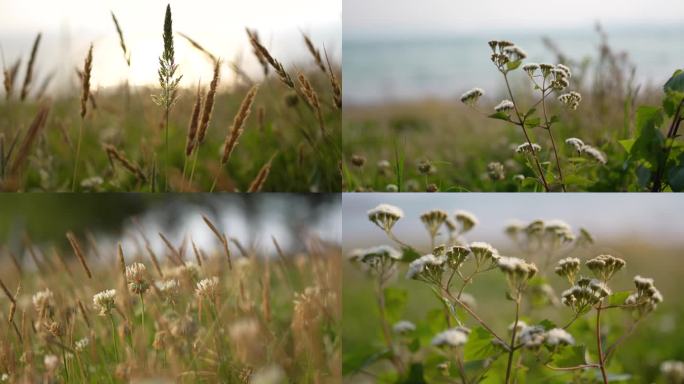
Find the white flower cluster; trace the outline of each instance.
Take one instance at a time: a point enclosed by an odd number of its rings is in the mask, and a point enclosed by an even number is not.
[[[514,109],[515,108],[515,104],[511,101],[507,99],[504,99],[498,104],[494,107],[495,112],[506,112]]]
[[[484,242],[473,242],[469,244],[469,248],[475,260],[478,267],[483,266],[489,263],[493,266],[496,265],[496,262],[500,256],[497,249],[493,247],[488,243]]]
[[[487,42],[492,50],[491,60],[501,71],[505,70],[504,66],[509,63],[519,61],[527,58],[527,53],[521,48],[509,41],[503,40],[494,40]]]
[[[608,255],[600,255],[587,261],[586,265],[595,275],[597,277],[604,281],[607,281],[611,279],[615,273],[619,271],[625,267],[626,263],[623,259]]]
[[[367,212],[369,220],[386,232],[389,232],[399,219],[401,219],[404,215],[403,211],[398,207],[387,204],[381,204]]]
[[[669,383],[678,384],[684,383],[684,362],[672,360],[664,361],[660,364],[660,371],[664,377],[668,380]]]
[[[527,153],[540,152],[541,150],[541,146],[535,143],[532,143],[530,147],[530,143],[524,143],[519,145],[518,145],[515,150],[516,153]]]
[[[535,264],[531,263],[519,258],[501,256],[496,259],[497,266],[506,276],[509,286],[513,292],[519,292],[523,290],[529,280],[537,274],[538,270]]]
[[[41,313],[45,311],[53,308],[55,304],[54,301],[54,295],[52,291],[48,288],[44,289],[44,290],[36,292],[32,297],[32,302],[37,312]]]
[[[406,275],[406,279],[422,279],[428,281],[437,282],[439,281],[444,270],[444,266],[446,259],[444,256],[436,256],[432,254],[426,254],[412,261],[409,265]]]
[[[449,329],[439,333],[432,339],[431,344],[438,347],[446,347],[457,348],[462,346],[466,344],[470,330],[464,327],[454,327],[456,328]]]
[[[565,143],[571,146],[576,150],[578,155],[585,154],[592,158],[594,160],[602,164],[606,164],[607,160],[606,156],[599,150],[591,145],[585,144],[582,140],[578,138],[573,137],[565,140]]]
[[[461,225],[461,231],[462,233],[470,231],[474,227],[479,224],[479,222],[475,215],[467,211],[461,210],[457,210],[455,213],[455,218],[457,222]]]
[[[584,278],[580,278],[575,285],[563,292],[561,296],[561,302],[565,305],[571,308],[577,313],[582,313],[590,307],[598,303],[604,298],[611,294],[611,290],[604,282],[594,279]]]
[[[115,303],[116,289],[111,289],[109,290],[101,291],[93,296],[93,300],[94,308],[99,311],[99,316],[105,316],[109,315],[114,307]]]
[[[219,281],[218,277],[214,276],[214,277],[204,279],[200,281],[196,284],[196,289],[195,291],[197,296],[201,298],[214,299],[217,293]]]
[[[485,94],[483,90],[480,88],[476,87],[466,92],[461,95],[460,100],[463,103],[467,105],[473,105],[477,103],[480,98],[481,97]]]
[[[570,91],[572,92],[565,93],[559,96],[558,100],[567,106],[570,110],[576,110],[581,102],[582,98],[581,94],[575,91]]]
[[[432,237],[436,236],[440,226],[445,223],[449,215],[444,211],[439,209],[435,209],[427,212],[421,215],[420,218],[423,223]]]
[[[625,305],[632,307],[641,315],[644,315],[656,309],[657,305],[663,301],[663,297],[659,290],[655,287],[653,278],[645,278],[638,275],[634,277],[634,281],[637,291],[629,296],[625,301]]]
[[[76,352],[82,352],[86,349],[90,342],[89,338],[88,337],[84,337],[84,338],[77,340],[74,344],[75,348],[74,348]]]
[[[412,322],[404,320],[401,320],[394,324],[392,328],[394,333],[401,334],[406,334],[412,332],[416,330],[416,326]]]
[[[553,271],[558,275],[567,278],[570,284],[574,284],[576,278],[580,270],[580,259],[572,257],[568,257],[562,259],[558,261],[557,265]]]
[[[126,278],[128,282],[130,290],[134,293],[140,295],[145,293],[149,289],[150,285],[145,276],[146,272],[146,268],[144,264],[138,263],[136,262],[126,267],[125,272]]]
[[[550,347],[553,347],[569,345],[574,345],[575,343],[573,336],[562,328],[554,328],[547,331],[542,327],[537,325],[530,326],[519,320],[517,329],[518,331],[516,338],[525,348],[534,350],[544,344]],[[509,332],[512,331],[513,323],[509,328]]]

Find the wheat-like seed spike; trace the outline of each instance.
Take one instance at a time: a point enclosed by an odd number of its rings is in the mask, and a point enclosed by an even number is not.
[[[137,179],[143,183],[147,182],[147,179],[144,173],[140,167],[129,160],[123,153],[119,151],[112,145],[106,144],[104,148],[110,159],[114,159],[118,161],[123,167],[134,175]]]
[[[327,52],[324,47],[324,50],[328,71],[329,78],[333,92],[333,100],[338,109],[342,109],[342,103],[341,86],[339,81],[335,75],[330,62]]]
[[[302,32],[303,37],[308,50],[312,55],[317,66],[325,73],[327,72],[324,64],[319,50],[315,46],[308,35]]]
[[[13,91],[16,78],[21,62],[21,57],[15,61],[15,62],[9,69],[5,68],[3,69],[4,77],[4,86],[6,93],[6,99],[9,100],[11,96]]]
[[[255,56],[263,68],[264,76],[268,76],[269,68],[269,64],[261,51],[256,46],[254,42],[260,44],[259,36],[257,31],[246,28],[246,32],[251,43],[253,48],[253,52]]]
[[[72,277],[72,275],[71,271],[66,262],[59,251],[58,251],[56,247],[53,247],[52,252],[53,250],[53,254],[57,259],[64,270],[67,274],[68,276]]]
[[[15,300],[13,296],[3,282],[0,279],[0,286],[6,295],[12,303],[15,303]]]
[[[124,55],[124,58],[128,66],[130,67],[131,63],[130,58],[130,54],[126,46],[125,41],[122,30],[118,21],[113,11],[110,11],[119,38],[120,44],[121,47]]]
[[[10,174],[15,175],[19,173],[25,162],[28,157],[30,151],[41,130],[45,127],[50,107],[44,106],[39,111],[33,121],[18,151],[10,168]]]
[[[206,95],[197,134],[197,141],[198,145],[204,141],[208,128],[213,110],[215,100],[215,96],[220,77],[220,61],[216,61],[214,67],[213,77]]]
[[[24,81],[21,92],[20,99],[24,101],[28,95],[30,88],[31,83],[33,79],[33,72],[38,49],[42,37],[42,33],[39,33],[34,41],[33,47],[31,53],[28,64]]]
[[[262,288],[262,313],[264,317],[264,322],[269,323],[271,319],[271,310],[270,289],[271,285],[270,278],[271,280],[270,267],[270,263],[267,258],[264,262],[264,273],[263,278],[261,282]]]
[[[202,260],[200,252],[197,247],[193,239],[191,239],[192,249],[193,247],[193,252],[196,258],[197,263],[201,268],[202,264]]]
[[[183,33],[179,32],[178,31],[178,35],[179,35],[191,44],[194,48],[198,50],[207,56],[212,62],[212,63],[216,63],[218,61],[217,57],[210,52],[195,40],[191,38],[187,35]]]
[[[87,112],[87,104],[90,94],[90,83],[92,67],[92,57],[93,45],[91,44],[87,55],[85,60],[84,65],[82,80],[81,105],[80,115],[83,120]]]
[[[251,183],[249,187],[248,192],[252,193],[256,192],[260,192],[268,177],[270,172],[273,160],[276,155],[277,154],[273,154],[267,163],[262,166],[258,173],[256,177]]]
[[[228,241],[226,235],[220,232],[216,226],[214,225],[212,221],[208,219],[205,215],[202,215],[203,220],[210,229],[214,234],[222,245],[223,245],[224,251],[227,257],[230,269],[232,269],[231,255],[228,246]]]
[[[183,259],[180,254],[168,239],[160,232],[158,234],[164,243],[166,247],[170,250],[175,257],[178,262],[185,267],[185,263]]]
[[[250,40],[255,50],[258,50],[265,59],[274,69],[283,83],[289,87],[289,88],[294,89],[295,87],[291,77],[286,71],[281,63],[273,57],[263,45],[252,35],[250,35]]]
[[[229,134],[226,138],[223,155],[221,159],[221,164],[223,165],[227,163],[233,150],[237,144],[239,138],[244,130],[245,122],[251,112],[251,108],[258,90],[258,86],[254,85],[247,93],[242,101],[237,114],[236,114]]]
[[[88,317],[87,312],[83,304],[80,299],[77,299],[77,302],[81,313],[88,328],[92,328],[91,327],[90,321]]]
[[[124,283],[124,287],[127,283],[127,280],[125,271],[126,269],[125,259],[121,243],[117,243],[117,256],[119,269]]]
[[[200,90],[200,84],[198,83],[196,99],[194,104],[188,131],[186,147],[186,156],[190,156],[195,148],[195,140],[197,136],[198,127],[199,123],[200,112],[202,107],[202,98]]]
[[[308,80],[301,72],[298,76],[298,79],[300,84],[300,88],[310,106],[315,110],[317,119],[319,123],[320,129],[323,134],[325,134],[325,128],[319,99],[317,94]]]
[[[72,232],[67,232],[66,236],[76,256],[77,256],[86,272],[89,278],[92,279],[92,275],[90,269],[87,264],[85,256],[76,237]]]

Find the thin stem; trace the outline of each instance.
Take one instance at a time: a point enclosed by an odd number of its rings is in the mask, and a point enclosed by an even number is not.
[[[410,247],[409,245],[403,242],[396,237],[391,231],[386,231],[387,236],[392,240],[404,247]]]
[[[223,165],[222,163],[213,180],[213,181],[212,185],[210,189],[210,193],[212,193],[216,187],[219,175],[222,171],[223,169]]]
[[[144,300],[142,292],[140,295],[142,311],[141,314],[141,330],[143,337],[143,342],[146,347],[147,343],[145,336],[145,307]]]
[[[449,292],[443,289],[444,292],[448,297],[450,299],[458,304],[486,330],[495,338],[504,344],[508,344],[492,330],[470,307],[459,299],[455,297]]]
[[[508,384],[510,381],[511,372],[513,363],[513,358],[515,351],[514,346],[517,333],[517,329],[519,320],[519,313],[521,297],[520,293],[518,292],[515,302],[516,306],[515,315],[515,320],[513,326],[509,348],[508,359],[507,363],[505,383]]]
[[[519,111],[512,92],[507,75],[506,71],[501,71],[504,77],[506,86],[510,97],[513,103],[515,112],[518,118],[518,124],[522,129],[528,144],[529,144],[533,158],[534,158],[536,165],[540,174],[540,177],[543,183],[544,187],[547,192],[550,190],[545,177],[539,161],[535,152],[534,151],[531,140],[526,129],[524,125],[524,121]]]
[[[545,79],[544,77],[542,88],[542,104],[543,114],[545,122],[545,126],[548,132],[550,137],[555,158],[561,184],[563,192],[566,192],[566,190],[563,176],[558,154],[556,147],[554,138],[551,129],[547,115],[545,99],[546,98]]]
[[[386,305],[384,297],[383,286],[384,285],[382,276],[381,275],[376,287],[377,291],[377,300],[380,317],[381,325],[386,345],[392,356],[391,360],[393,364],[399,373],[403,372],[403,368],[400,361],[394,356],[393,349],[393,342],[391,332],[389,326],[387,322],[386,311]]]
[[[608,384],[608,380],[604,364],[605,364],[603,352],[602,347],[602,341],[600,329],[600,317],[602,309],[600,305],[596,308],[596,328],[597,350],[598,354],[599,366],[604,384]]]
[[[109,316],[111,324],[112,330],[112,334],[114,346],[115,357],[115,361],[118,361],[118,355],[119,357],[118,349],[118,345],[116,328],[114,322],[113,315],[110,314]]]
[[[169,107],[167,104],[165,114],[165,149],[166,153],[165,155],[166,159],[165,164],[165,192],[168,191],[168,177],[169,177],[168,173],[170,160],[169,153]]]
[[[72,187],[71,185],[72,192],[76,192],[76,181],[77,177],[78,165],[80,160],[80,156],[82,141],[83,129],[84,123],[84,119],[81,119],[81,122],[79,126],[79,132],[77,144],[76,155],[74,165],[72,183]]]
[[[545,363],[545,367],[555,371],[570,371],[589,368],[598,368],[600,367],[596,364],[585,364],[569,367],[555,367]]]
[[[463,362],[460,355],[457,353],[455,359],[457,363],[459,369],[459,373],[461,380],[463,384],[467,384],[468,383]]]
[[[195,152],[193,157],[193,161],[191,169],[189,181],[188,185],[191,189],[194,176],[197,161],[199,149],[199,143],[197,148],[195,148]]]

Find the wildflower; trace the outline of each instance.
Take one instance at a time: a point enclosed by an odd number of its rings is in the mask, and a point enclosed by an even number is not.
[[[515,153],[525,153],[540,152],[541,150],[541,146],[535,143],[531,143],[531,147],[529,143],[524,143],[516,147],[515,151],[517,152]]]
[[[527,53],[521,48],[515,45],[510,45],[512,46],[507,46],[503,48],[503,53],[507,55],[511,61],[516,61],[523,60],[527,57]]]
[[[428,161],[427,160],[423,160],[418,163],[418,168],[419,172],[423,175],[427,175],[436,173],[437,169],[437,168]]]
[[[519,335],[519,341],[525,348],[534,350],[538,348],[543,344],[545,339],[546,333],[543,327],[535,325],[536,326],[527,326],[523,328]]]
[[[43,290],[36,293],[32,296],[32,302],[37,312],[42,314],[53,309],[55,305],[53,292],[48,288]]]
[[[134,293],[140,295],[144,294],[148,290],[150,285],[145,276],[146,272],[146,268],[144,264],[138,263],[134,263],[126,267],[125,272],[126,278],[129,284],[129,289]]]
[[[502,100],[499,104],[494,107],[495,112],[506,112],[514,109],[515,106],[513,102],[509,100],[505,99],[506,100]]]
[[[369,220],[375,224],[385,232],[390,232],[392,228],[396,223],[400,219],[404,216],[404,212],[398,207],[387,204],[381,204],[367,212]]]
[[[672,360],[664,361],[660,364],[660,371],[667,379],[669,383],[679,384],[684,382],[684,362]]]
[[[352,155],[351,160],[352,163],[355,167],[362,168],[366,161],[366,159],[364,156],[358,155]]]
[[[470,331],[466,328],[462,327],[456,327],[439,333],[432,339],[431,344],[438,347],[448,347],[457,348],[463,346],[467,342]]]
[[[393,331],[398,334],[406,334],[412,332],[416,330],[416,326],[412,322],[404,320],[398,322],[393,325]]]
[[[584,145],[581,149],[581,153],[587,154],[590,157],[602,164],[606,164],[607,162],[606,156],[600,151],[596,148],[589,145]]]
[[[90,341],[88,337],[84,337],[84,338],[77,340],[74,345],[75,345],[75,348],[74,348],[76,352],[83,352],[87,346],[88,346]]]
[[[381,170],[387,170],[391,168],[391,165],[389,161],[387,160],[379,160],[377,164],[377,168]]]
[[[536,71],[540,69],[540,65],[535,63],[529,63],[527,64],[522,66],[522,68],[531,78],[536,72]]]
[[[88,178],[87,178],[81,181],[80,186],[86,189],[93,189],[97,187],[98,187],[104,183],[102,177],[96,176]]]
[[[287,382],[287,376],[284,370],[280,366],[276,365],[272,365],[260,368],[255,372],[251,376],[249,380],[249,384],[281,384]]]
[[[571,308],[577,313],[584,313],[589,307],[599,303],[599,302],[612,293],[605,283],[595,279],[581,278],[573,286],[562,293],[561,298],[561,302],[565,305]]]
[[[576,277],[580,270],[580,261],[578,258],[568,257],[558,261],[558,263],[554,271],[556,274],[562,277],[566,277],[570,283],[570,284],[574,284]]]
[[[565,75],[567,78],[571,78],[572,77],[570,69],[566,66],[562,64],[557,64],[555,67],[556,69],[561,71],[565,73]]]
[[[471,252],[475,258],[478,268],[483,265],[487,262],[491,262],[491,264],[495,265],[497,259],[500,257],[497,250],[489,244],[484,242],[473,242],[468,246]]]
[[[459,210],[455,212],[455,216],[456,220],[460,223],[462,228],[462,232],[467,232],[471,230],[475,226],[479,224],[479,222],[475,215],[469,212],[463,210]]]
[[[417,279],[429,282],[437,282],[441,281],[441,276],[444,270],[444,264],[446,260],[444,257],[439,257],[432,254],[428,254],[420,257],[409,264],[408,270],[406,276],[407,279]]]
[[[386,188],[386,192],[390,192],[393,193],[398,192],[398,186],[395,184],[387,184],[385,190]]]
[[[455,270],[459,269],[460,267],[471,253],[471,251],[468,247],[462,246],[453,246],[447,250],[445,254],[446,261],[448,266]]]
[[[101,291],[93,296],[93,302],[95,309],[99,311],[99,316],[106,316],[111,314],[111,310],[114,308],[116,291],[114,288],[109,290]]]
[[[610,255],[600,255],[588,261],[587,260],[586,265],[596,276],[604,281],[610,280],[614,274],[622,269],[626,264],[624,260]]]
[[[518,220],[514,220],[508,223],[504,230],[505,234],[509,236],[510,238],[515,240],[517,238],[518,234],[522,232],[523,231],[525,226],[524,223]]]
[[[2,373],[4,374],[0,375],[0,382],[5,382],[9,381],[9,377],[10,378],[8,374],[6,373]]]
[[[525,231],[528,236],[532,236],[539,235],[544,232],[545,225],[543,221],[538,219],[531,222],[525,227]]]
[[[371,265],[388,260],[400,260],[402,257],[401,253],[394,248],[390,246],[383,245],[365,249],[361,257],[361,261],[367,264]]]
[[[501,271],[505,273],[507,278],[508,283],[511,290],[517,293],[523,290],[529,280],[535,276],[538,270],[535,264],[527,262],[519,258],[513,257],[508,257],[500,256],[496,261],[497,265]]]
[[[218,277],[214,276],[214,277],[204,279],[200,281],[196,285],[196,289],[195,291],[197,296],[201,298],[205,298],[213,300],[216,297],[219,281]]]
[[[518,333],[519,334],[522,330],[528,326],[524,321],[520,320],[517,323],[517,325],[515,322],[510,324],[508,327],[508,331],[511,332],[512,332],[514,328],[516,329],[516,333]]]
[[[449,215],[443,210],[436,209],[426,212],[419,217],[426,227],[428,231],[432,237],[436,236],[440,226],[445,222]]]
[[[462,94],[463,95],[459,98],[461,102],[467,105],[473,105],[477,103],[480,97],[484,96],[484,91],[480,88],[474,88],[470,90]]]
[[[494,181],[502,180],[506,178],[505,177],[504,165],[499,162],[490,162],[487,166],[487,170],[489,178]]]
[[[573,110],[577,109],[582,99],[581,95],[578,92],[572,91],[571,92],[562,94],[558,98],[559,101],[566,105],[569,109]]]
[[[493,53],[490,58],[493,63],[500,69],[502,69],[510,60],[510,59],[506,54],[500,53]]]
[[[48,372],[52,372],[56,370],[59,365],[59,358],[52,354],[48,354],[50,355],[45,355],[44,359],[44,363],[45,367]]]
[[[578,138],[573,137],[565,140],[565,143],[574,147],[576,151],[580,154],[583,146],[585,145],[583,141]]]
[[[567,243],[573,241],[575,237],[570,226],[566,223],[560,220],[551,220],[545,224],[544,229],[546,234],[550,237],[554,244],[559,243]]]
[[[167,300],[171,300],[178,294],[180,287],[179,281],[175,279],[170,279],[162,281],[157,281],[155,284],[160,293],[165,296]]]
[[[493,52],[496,52],[496,49],[498,45],[498,41],[494,40],[490,40],[492,41],[488,41],[488,45],[489,45]]]
[[[551,72],[555,67],[554,65],[546,63],[538,64],[544,78],[548,77],[551,73]]]
[[[545,343],[550,346],[573,345],[575,342],[573,336],[563,329],[559,328],[554,328],[546,332],[545,339]]]
[[[638,275],[634,277],[634,281],[637,291],[629,296],[625,301],[625,305],[633,307],[639,316],[647,314],[656,309],[657,305],[663,301],[663,297],[659,290],[655,287],[653,278],[645,278]]]

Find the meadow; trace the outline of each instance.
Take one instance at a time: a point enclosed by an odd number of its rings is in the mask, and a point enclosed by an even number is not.
[[[27,239],[22,254],[3,253],[0,279],[2,285],[0,343],[0,383],[117,383],[121,382],[230,383],[334,383],[340,381],[341,353],[340,326],[340,248],[313,237],[306,240],[305,252],[291,254],[276,245],[277,255],[266,255],[227,236],[208,217],[202,217],[204,223],[213,235],[213,245],[202,248],[186,238],[182,244],[173,244],[164,234],[158,233],[165,245],[164,253],[155,252],[142,227],[134,252],[124,252],[125,246],[98,243],[97,236],[81,236],[67,232],[68,246],[32,243]]]
[[[52,94],[47,91],[54,74],[36,72],[36,60],[51,60],[40,55],[41,35],[37,36],[26,57],[3,58],[4,99],[0,104],[0,189],[4,191],[77,191],[91,192],[122,191],[160,192],[171,191],[278,191],[321,192],[340,191],[341,125],[341,68],[328,55],[324,47],[317,47],[308,35],[302,33],[301,43],[310,53],[310,62],[284,64],[270,54],[256,30],[246,29],[245,37],[264,72],[260,78],[248,75],[240,63],[218,57],[189,36],[175,32],[183,25],[174,25],[172,12],[168,6],[165,16],[161,8],[158,15],[148,15],[164,21],[164,30],[159,30],[159,86],[131,86],[125,81],[119,86],[96,89],[90,82],[91,75],[99,69],[93,65],[93,54],[97,55],[97,46],[83,53],[82,65],[74,69],[71,92]],[[196,87],[185,88],[178,86],[184,70],[178,65],[174,47],[178,44],[189,44],[214,67]],[[126,44],[126,25],[112,13],[111,33],[119,37],[121,48],[120,60],[130,66],[131,56]],[[235,79],[228,85],[224,78]]]
[[[548,64],[528,61],[525,49],[508,40],[481,40],[482,47],[491,46],[491,57],[479,57],[481,67],[490,68],[490,83],[495,79],[497,87],[488,89],[474,88],[457,98],[429,98],[347,105],[343,113],[344,191],[426,191],[430,192],[479,191],[681,191],[684,187],[682,183],[682,145],[677,131],[684,117],[682,109],[684,76],[678,68],[671,68],[670,80],[663,84],[642,84],[634,75],[639,69],[630,61],[629,54],[613,48],[606,33],[599,26],[596,38],[596,52],[589,57],[572,57],[565,53],[562,46],[549,39],[545,40],[546,49],[556,59]],[[463,79],[469,85],[478,79]]]
[[[677,268],[680,249],[645,237],[618,237],[607,241],[559,220],[501,223],[501,229],[508,241],[490,245],[485,238],[473,238],[469,232],[480,224],[476,216],[462,210],[455,214],[436,209],[428,211],[418,217],[404,217],[401,208],[384,204],[368,210],[369,228],[373,226],[385,240],[375,241],[367,248],[353,248],[360,243],[354,238],[344,239],[348,261],[344,269],[343,308],[343,371],[346,382],[365,383],[681,383],[684,378],[684,350],[680,344],[683,332],[679,325],[684,309],[677,297],[679,290]],[[424,236],[422,241],[409,243],[393,229],[396,223]]]

